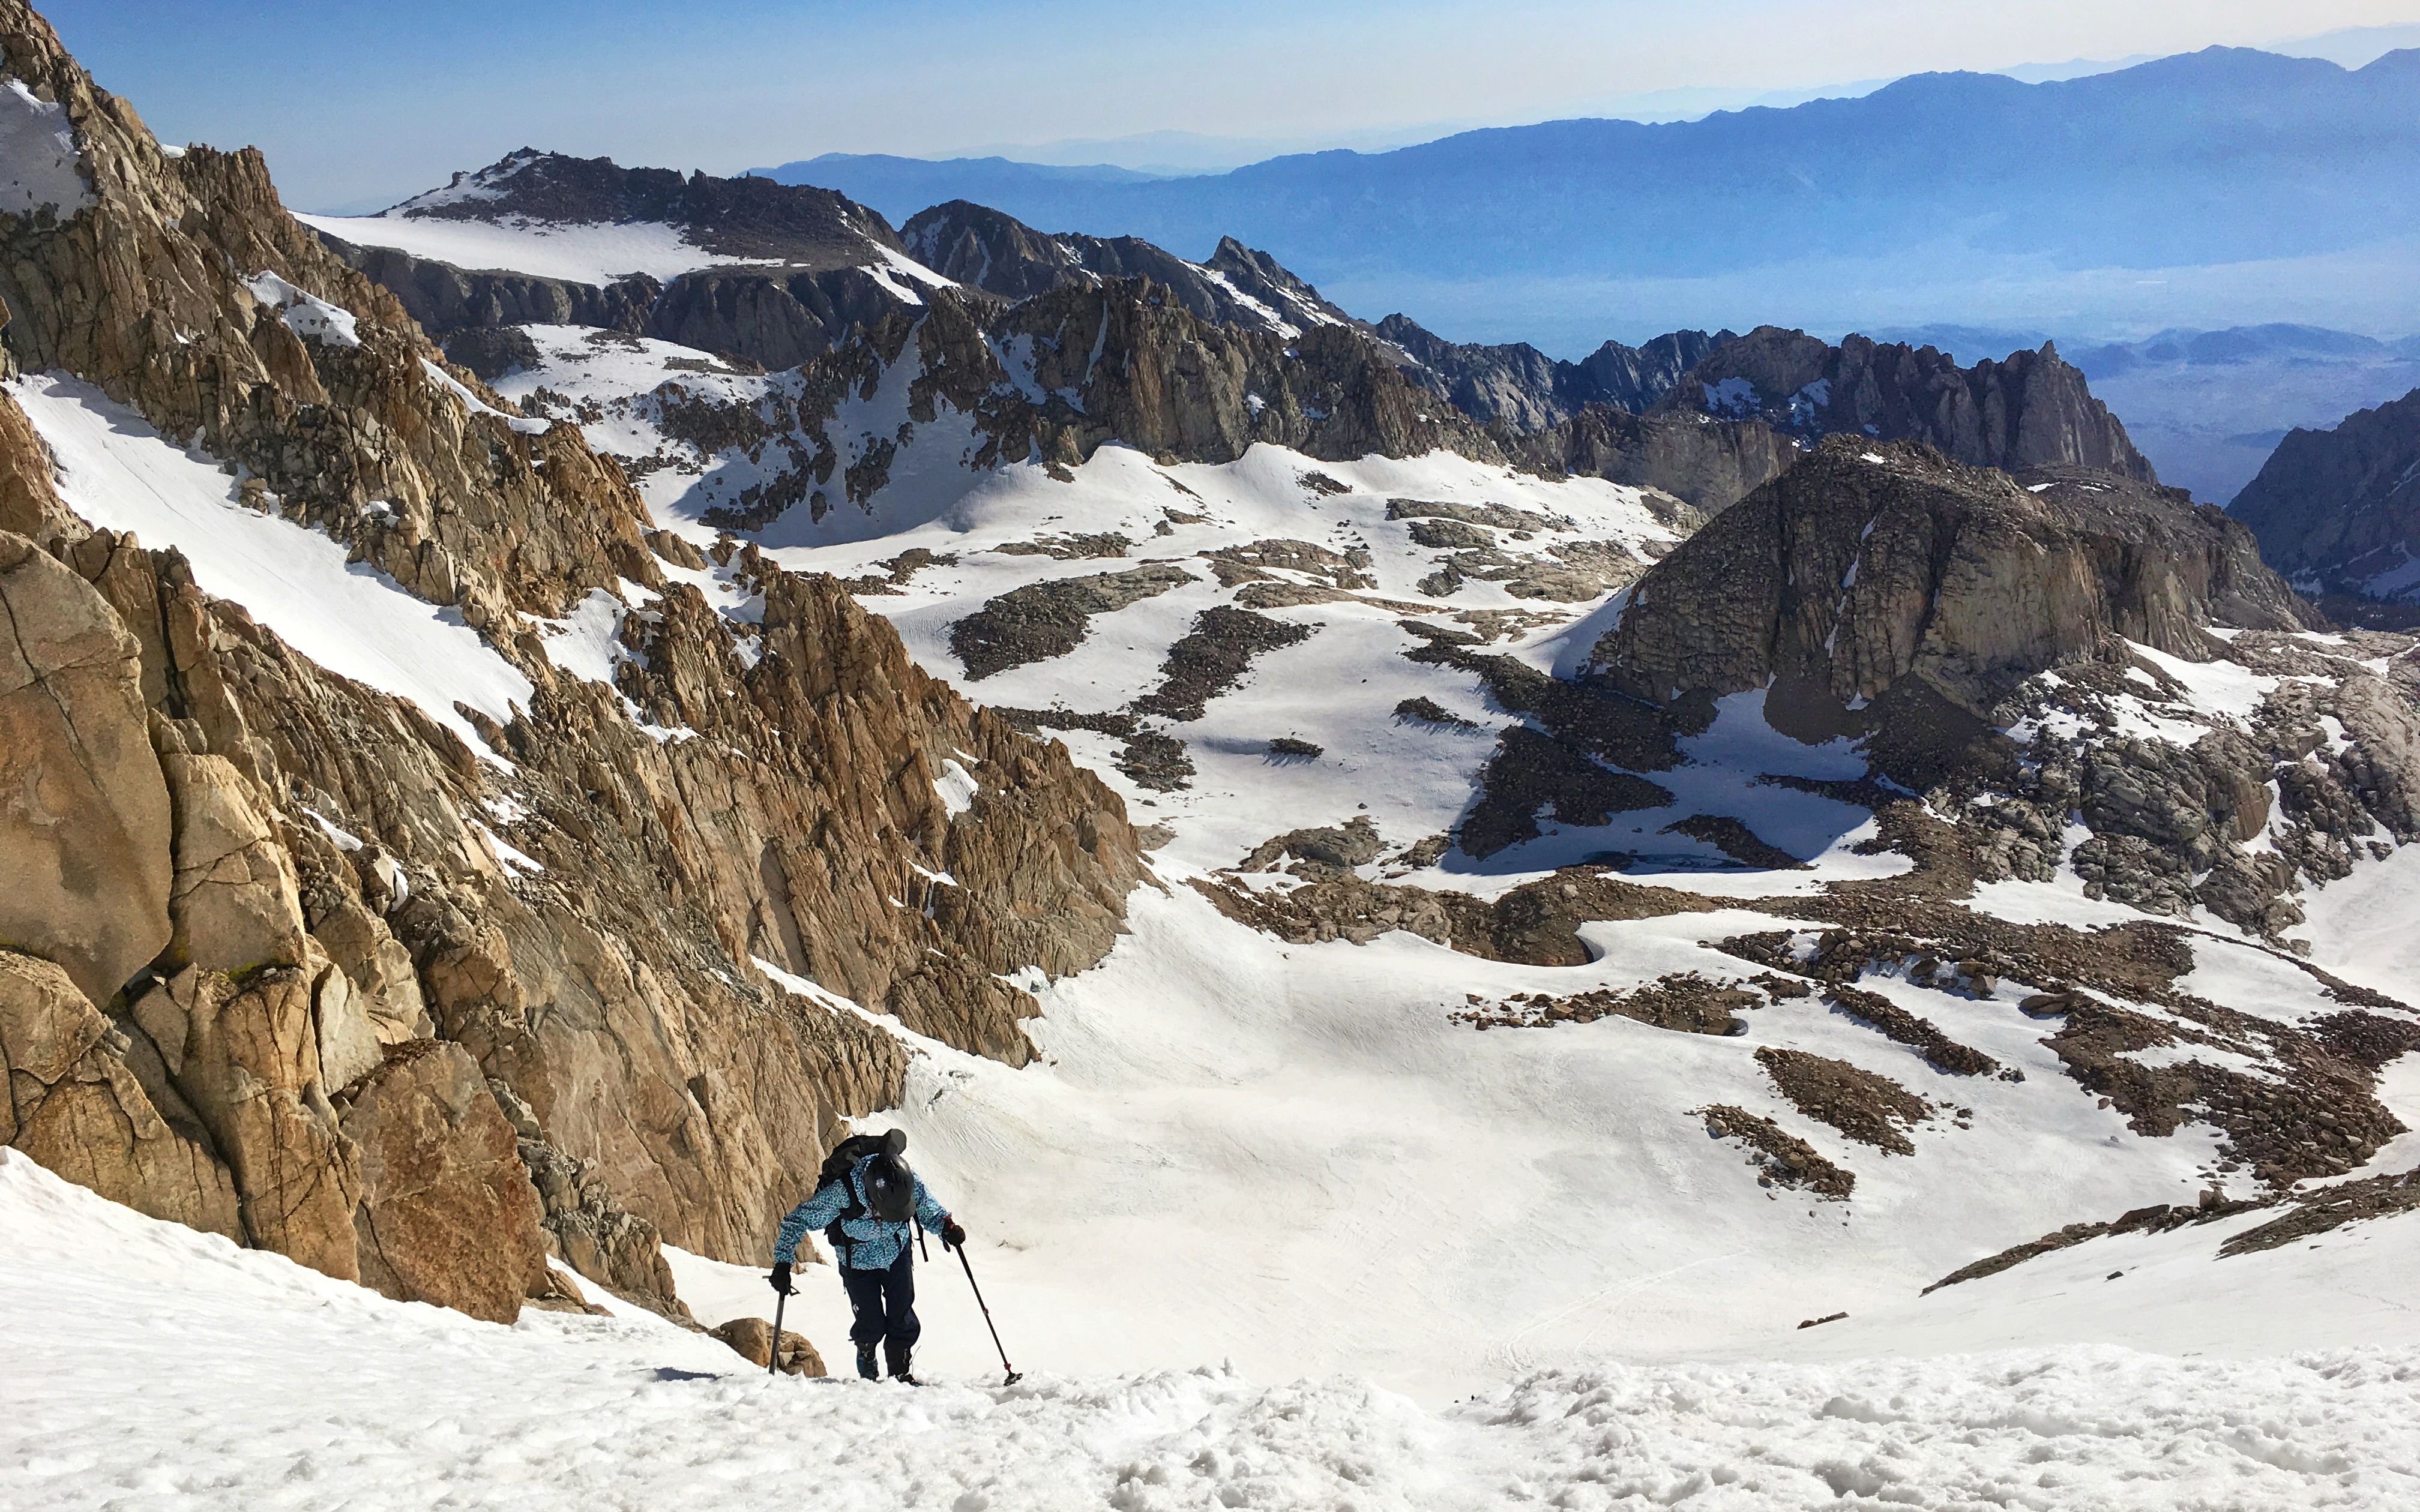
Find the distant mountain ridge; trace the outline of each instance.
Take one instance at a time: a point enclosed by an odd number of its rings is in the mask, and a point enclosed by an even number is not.
[[[1353,323],[1352,318],[1267,255],[1223,237],[1209,258],[1198,265],[1134,237],[1047,236],[994,209],[959,200],[921,211],[903,227],[905,245],[919,263],[962,285],[1013,301],[1075,283],[1096,283],[1112,278],[1147,276],[1202,318],[1293,333],[1307,326]]]
[[[391,218],[501,222],[515,218],[565,224],[659,224],[681,228],[707,252],[802,267],[861,263],[867,242],[901,251],[896,234],[881,216],[832,191],[747,177],[729,177],[653,168],[624,168],[607,158],[582,159],[524,147],[483,170],[458,174],[448,185],[407,199],[384,213]]]
[[[828,192],[523,152],[376,217],[315,223],[347,260],[385,285],[465,363],[490,379],[537,363],[538,347],[520,326],[587,325],[648,335],[764,370],[788,370],[832,359],[825,380],[853,385],[895,363],[906,331],[950,305],[946,392],[994,438],[981,456],[1083,455],[1112,439],[1190,460],[1223,460],[1258,440],[1333,459],[1447,450],[1554,477],[1579,475],[1660,490],[1711,514],[1787,471],[1800,452],[1832,432],[1921,441],[1973,466],[2079,465],[2154,482],[2152,470],[2076,372],[2049,348],[1964,369],[1938,351],[1761,327],[1749,337],[1675,332],[1636,347],[1606,341],[1583,363],[1556,362],[1531,347],[1452,344],[1399,313],[1375,325],[1353,316],[1271,256],[1226,237],[1202,264],[1138,238],[1046,234],[999,210],[959,200],[924,209],[895,234],[878,212]],[[493,269],[470,271],[398,247],[363,247],[344,239],[386,237],[429,251],[421,222],[478,222],[483,253],[537,262],[562,240],[631,232],[734,241],[776,255],[743,262],[700,239],[690,255],[709,261],[664,283],[636,275],[601,286]],[[816,482],[788,472],[726,506],[749,517],[826,492],[829,447],[811,447]],[[831,244],[828,266],[785,264],[778,233],[791,229]],[[1131,394],[1097,390],[1106,374],[1124,381],[1140,366],[1158,375]],[[1171,305],[1202,324],[1180,332],[1152,312]],[[856,499],[888,470],[870,466],[843,491]],[[1072,328],[1094,332],[1081,353],[1063,349]]]
[[[2214,49],[2089,77],[2030,85],[2000,75],[1954,73],[1911,76],[1867,96],[1661,125],[1585,119],[1474,131],[1382,154],[1331,151],[1274,159],[1228,173],[1139,182],[1085,181],[999,161],[818,160],[768,170],[783,181],[823,183],[897,217],[954,197],[979,201],[1049,230],[1132,234],[1187,253],[1229,235],[1268,250],[1318,284],[1402,307],[1420,284],[1476,283],[1473,305],[1495,326],[1569,351],[1598,296],[1556,281],[1704,279],[1837,260],[1934,278],[1965,262],[2060,270],[2205,265],[2328,255],[2420,234],[2420,49],[2390,54],[2359,69],[2241,49]]]

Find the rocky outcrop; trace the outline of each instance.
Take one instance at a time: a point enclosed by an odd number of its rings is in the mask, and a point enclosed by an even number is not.
[[[100,594],[23,536],[0,534],[0,618],[8,633],[0,640],[0,748],[8,756],[0,819],[0,941],[57,962],[93,1005],[103,1005],[169,942],[169,795],[151,749],[141,684],[138,647]],[[26,429],[12,465],[39,477],[43,455]]]
[[[1803,455],[1799,445],[1760,419],[1722,420],[1653,414],[1640,415],[1592,403],[1563,423],[1509,443],[1519,465],[1548,477],[1592,476],[1671,494],[1707,514],[1717,513],[1780,475]]]
[[[864,327],[914,307],[900,296],[897,280],[856,265],[799,269],[746,264],[719,266],[681,274],[667,284],[638,274],[603,285],[506,270],[470,270],[392,248],[362,247],[322,232],[330,251],[394,294],[406,312],[430,335],[443,338],[446,354],[485,379],[502,376],[509,364],[484,370],[475,348],[459,347],[465,332],[506,331],[521,325],[569,324],[641,334],[769,368],[791,367],[820,355]]]
[[[659,280],[638,274],[605,285],[505,270],[467,270],[389,247],[361,246],[322,232],[322,238],[335,255],[396,296],[405,312],[431,336],[443,337],[458,331],[535,324],[568,324],[639,332],[663,291]]]
[[[1656,407],[1659,412],[1760,420],[1806,441],[1832,434],[1924,441],[1956,461],[2015,471],[2041,466],[2071,465],[2109,471],[2144,484],[2155,481],[2152,470],[2106,407],[2091,395],[2084,376],[2049,347],[1962,369],[1946,353],[1851,335],[1835,347],[1797,331],[1767,326],[1720,347],[1696,364]]]
[[[2401,399],[2350,415],[2331,431],[2295,429],[2285,438],[2256,478],[2230,503],[2228,511],[2254,532],[2270,564],[2308,591],[2345,598],[2410,604],[2420,599],[2420,389]],[[2369,605],[2350,601],[2339,611],[2366,619],[2377,613]]]
[[[916,308],[899,296],[899,280],[858,267],[798,270],[734,266],[688,272],[671,282],[647,314],[641,331],[653,337],[774,369],[793,367],[825,353],[851,336],[889,317],[904,316]]]
[[[1807,715],[1873,729],[1924,710],[1954,710],[1978,721],[2023,679],[2058,664],[2102,656],[2118,637],[2196,661],[2216,654],[2205,625],[2290,630],[2308,623],[2308,611],[2259,560],[2249,532],[2214,508],[2081,470],[2026,474],[2030,486],[2002,472],[1959,466],[1925,446],[1831,438],[1788,473],[1716,518],[1646,574],[1593,656],[1618,687],[1658,702],[1773,686],[1767,707],[1776,714],[1804,700]]]
[[[59,499],[45,452],[23,411],[11,395],[0,390],[0,531],[23,536],[45,549],[56,542],[80,540],[89,530]]]
[[[1544,430],[1565,423],[1593,404],[1634,414],[1648,409],[1670,392],[1684,373],[1716,348],[1736,338],[1732,332],[1675,332],[1654,338],[1638,348],[1609,340],[1578,363],[1550,358],[1528,344],[1483,345],[1448,342],[1399,312],[1373,327],[1375,334],[1402,349],[1414,364],[1414,379],[1483,424],[1499,424],[1517,433]]]
[[[18,1149],[61,1176],[151,1216],[242,1241],[244,1232],[234,1180],[190,1108],[167,1089],[155,1068],[146,1074],[134,1058],[149,1049],[99,1012],[58,966],[34,957],[0,950],[0,1142]],[[147,1084],[162,1088],[163,1101],[155,1103]]]
[[[23,0],[0,5],[0,45],[11,74],[63,108],[95,195],[73,217],[0,217],[0,294],[9,316],[0,340],[21,369],[62,369],[97,385],[158,428],[249,470],[248,498],[334,536],[426,599],[458,608],[473,627],[518,625],[518,611],[557,615],[590,588],[660,580],[640,535],[644,512],[617,469],[602,466],[568,427],[518,426],[490,395],[458,393],[441,356],[386,291],[349,267],[282,209],[258,153],[194,148],[169,158],[125,101],[99,90]],[[309,295],[351,319],[322,320],[295,302]]]
[[[1124,571],[1029,584],[989,600],[979,610],[952,625],[950,642],[970,683],[1003,671],[1070,653],[1088,636],[1090,619],[1199,579],[1173,564],[1156,563]]]
[[[22,3],[0,0],[0,53],[22,85],[60,102],[94,194],[71,215],[0,216],[9,357],[85,379],[246,479],[243,501],[334,535],[413,594],[457,609],[532,688],[503,722],[458,704],[453,718],[330,673],[195,580],[183,557],[75,519],[32,432],[0,407],[0,508],[38,535],[0,534],[0,594],[14,626],[0,671],[10,796],[0,819],[8,869],[6,1045],[10,1141],[114,1197],[280,1251],[324,1273],[501,1319],[547,1281],[539,1248],[679,1317],[658,1235],[709,1255],[752,1259],[845,1119],[896,1101],[906,1057],[881,1014],[968,1050],[1022,1063],[1032,1000],[1008,980],[1083,969],[1110,948],[1142,863],[1121,802],[1087,774],[911,667],[895,635],[831,579],[794,577],[750,554],[736,564],[765,610],[742,634],[690,586],[665,586],[635,493],[570,427],[520,418],[443,363],[398,304],[283,214],[256,154],[163,154],[126,104],[97,90]],[[610,687],[556,669],[530,627],[600,591],[644,603],[618,616],[628,657]]]
[[[399,1300],[430,1302],[494,1321],[513,1321],[525,1296],[547,1290],[546,1255],[535,1189],[518,1151],[516,1137],[472,1058],[457,1044],[424,1038],[396,1045],[378,1066],[338,1095],[342,1130],[357,1148],[362,1192],[354,1218],[362,1282]]]

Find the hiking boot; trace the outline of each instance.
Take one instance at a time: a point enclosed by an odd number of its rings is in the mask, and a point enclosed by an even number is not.
[[[886,1349],[890,1378],[894,1381],[909,1385],[922,1385],[921,1381],[911,1372],[911,1350],[894,1345]]]
[[[870,1381],[877,1380],[876,1346],[873,1344],[865,1344],[858,1346],[856,1360],[857,1370],[861,1378]]]

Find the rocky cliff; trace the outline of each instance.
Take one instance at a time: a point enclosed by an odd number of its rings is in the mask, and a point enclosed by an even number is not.
[[[2265,559],[2306,591],[2330,595],[2330,609],[2366,622],[2396,613],[2382,604],[2408,604],[2420,597],[2420,393],[2416,391],[2398,400],[2353,414],[2328,431],[2296,429],[2287,436],[2257,476],[2231,502],[2228,510],[2257,533]]]
[[[1031,1000],[1003,979],[1080,969],[1108,950],[1142,867],[1121,802],[1086,773],[922,674],[839,585],[741,556],[721,564],[763,612],[743,630],[706,601],[702,560],[654,533],[631,487],[569,427],[518,416],[443,360],[395,300],[285,214],[256,154],[163,153],[127,103],[95,88],[39,15],[0,0],[0,54],[28,98],[55,106],[79,155],[68,204],[0,219],[10,367],[60,375],[0,399],[0,602],[16,631],[0,661],[0,738],[22,797],[0,810],[0,871],[14,880],[0,925],[0,1036],[8,1142],[121,1202],[283,1252],[329,1273],[498,1319],[559,1291],[546,1258],[677,1314],[657,1238],[748,1261],[844,1119],[894,1100],[905,1059],[883,1016],[971,1052],[1022,1062]],[[381,570],[377,603],[411,623],[437,605],[486,637],[477,656],[518,693],[509,706],[437,708],[329,672],[197,576],[178,544],[92,527],[82,472],[55,484],[43,433],[87,401],[56,397],[70,375],[125,407],[103,449],[164,468],[172,434],[228,474],[219,515],[154,517],[205,532],[275,515]],[[576,605],[609,625],[610,665],[578,673],[551,660],[546,637]]]
[[[2024,678],[2131,640],[2191,660],[2208,660],[2217,650],[2205,625],[2288,630],[2305,625],[2307,611],[2259,558],[2247,530],[2180,494],[2109,481],[2083,468],[2016,475],[1958,464],[1919,444],[1881,444],[1838,437],[1699,532],[1648,574],[1594,655],[1626,690],[1663,702],[1681,689],[1714,697],[1757,687],[1877,712],[1867,722],[1885,722],[1895,697],[1942,702],[1980,717]]]
[[[2040,466],[2070,464],[2111,471],[2140,482],[2154,482],[2153,471],[2103,404],[2092,396],[2082,374],[2059,358],[2053,347],[1961,369],[1947,354],[1852,335],[1835,347],[1797,331],[1764,326],[1711,352],[1656,407],[1666,412],[1761,421],[1807,441],[1831,434],[1923,441],[1961,463],[2016,471]]]
[[[1072,284],[1094,284],[1110,279],[1146,278],[1169,299],[1202,319],[1288,335],[1311,326],[1354,323],[1349,316],[1269,256],[1223,238],[1206,263],[1195,264],[1139,238],[1042,233],[1005,214],[964,201],[953,201],[918,212],[901,229],[908,253],[925,266],[970,287],[1018,301]]]
[[[1640,579],[1595,646],[1582,705],[1607,718],[1605,696],[1660,712],[1640,721],[1626,764],[1654,769],[1671,739],[1705,729],[1714,699],[1753,692],[1772,727],[1805,742],[1855,738],[1880,775],[1927,796],[1928,818],[1951,822],[1928,841],[1907,828],[1891,841],[1938,878],[2048,880],[2066,860],[2091,893],[2155,913],[2211,913],[2276,938],[2303,918],[2290,894],[2420,832],[2420,740],[2407,669],[2386,677],[2355,671],[2360,649],[2315,646],[2301,636],[2319,617],[2258,560],[2249,531],[2216,509],[2086,468],[2041,470],[2016,476],[1954,464],[1925,446],[1830,439],[1790,472],[1719,517]],[[2358,733],[2333,747],[2322,733],[2327,719]],[[2071,814],[2091,832],[2071,852]]]
[[[1418,366],[1420,382],[1475,418],[1527,433],[1564,424],[1591,404],[1637,414],[1662,399],[1697,363],[1735,337],[1732,332],[1677,332],[1659,336],[1636,348],[1610,340],[1577,363],[1550,358],[1528,344],[1484,345],[1453,343],[1435,336],[1401,313],[1387,316],[1373,328],[1377,335],[1402,348]]]
[[[1800,459],[1800,444],[1760,420],[1724,420],[1664,414],[1635,414],[1607,405],[1590,404],[1569,419],[1538,432],[1507,440],[1508,449],[1521,465],[1546,476],[1592,476],[1668,492],[1708,514],[1717,513],[1779,475]]]
[[[750,177],[724,178],[524,149],[375,216],[316,222],[331,251],[395,294],[408,314],[433,336],[534,324],[577,324],[648,334],[722,356],[773,367],[790,366],[827,350],[847,333],[917,301],[898,237],[879,214],[829,191]],[[601,232],[637,233],[654,270],[625,270],[601,250],[611,270],[582,278],[543,270],[555,265],[551,239]],[[490,226],[498,232],[449,258],[430,254],[419,228],[431,224]],[[476,255],[498,266],[464,266]]]

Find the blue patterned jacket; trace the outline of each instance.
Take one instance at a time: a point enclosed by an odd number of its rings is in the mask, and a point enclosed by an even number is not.
[[[859,1160],[849,1170],[846,1189],[837,1180],[827,1184],[788,1212],[780,1226],[774,1255],[775,1262],[794,1262],[798,1246],[808,1232],[827,1228],[848,1206],[852,1190],[861,1210],[865,1208],[861,1177],[875,1157],[870,1155]],[[857,1270],[887,1270],[912,1242],[909,1224],[884,1221],[862,1210],[860,1216],[845,1221],[842,1229],[850,1239],[843,1264]],[[925,1229],[937,1234],[949,1223],[949,1215],[916,1177],[913,1183],[914,1213]]]

